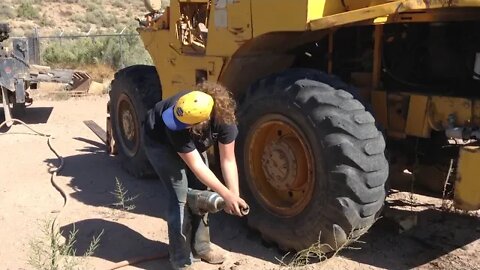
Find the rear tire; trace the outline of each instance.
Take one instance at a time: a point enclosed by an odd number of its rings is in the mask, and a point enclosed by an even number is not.
[[[323,73],[307,69],[294,69],[267,77],[254,84],[247,93],[241,106],[239,115],[240,131],[238,143],[239,167],[242,177],[242,192],[251,209],[248,219],[249,225],[259,231],[265,240],[276,243],[283,250],[302,250],[319,241],[331,247],[324,246],[325,251],[335,250],[366,231],[375,221],[382,209],[386,195],[384,186],[388,176],[388,164],[384,154],[385,142],[381,132],[376,128],[374,119],[361,103],[348,92],[331,86],[340,86],[344,84]]]
[[[154,171],[145,154],[143,147],[144,138],[141,130],[143,121],[148,110],[154,106],[161,98],[161,87],[159,78],[156,70],[154,66],[139,65],[134,65],[117,72],[111,85],[109,106],[112,134],[120,161],[122,166],[129,174],[139,178],[150,178],[155,177]]]

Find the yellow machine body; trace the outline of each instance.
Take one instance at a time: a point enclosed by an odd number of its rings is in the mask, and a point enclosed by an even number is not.
[[[287,50],[308,42],[325,38],[331,38],[337,28],[350,25],[375,25],[375,39],[381,39],[383,26],[392,23],[404,23],[469,20],[480,17],[480,1],[468,0],[444,1],[428,1],[406,0],[389,1],[381,0],[360,1],[346,0],[268,0],[256,1],[242,0],[238,1],[222,0],[213,1],[203,0],[172,0],[160,18],[150,19],[147,27],[138,28],[141,37],[154,62],[161,80],[163,99],[183,89],[192,87],[204,79],[224,83],[233,93],[240,93],[257,79],[289,67],[294,60]],[[376,120],[384,126],[389,136],[400,139],[410,136],[429,139],[432,131],[444,130],[453,124],[459,126],[474,124],[480,125],[480,100],[470,98],[428,95],[422,93],[400,92],[389,93],[381,88],[380,77],[381,61],[380,56],[381,46],[380,42],[375,42],[372,73],[361,74],[368,82],[362,89],[362,95],[370,101],[376,114]],[[472,190],[480,181],[462,180],[460,190]],[[471,179],[474,169],[464,165],[459,168],[464,179]],[[467,164],[475,155],[463,153],[462,164]],[[205,13],[200,15],[192,13],[192,10],[201,10]],[[334,52],[335,46],[331,40],[329,49]],[[468,201],[470,206],[475,204],[470,197]],[[192,16],[197,20],[193,26]],[[335,63],[329,63],[330,70]]]
[[[455,187],[455,196],[454,201],[457,208],[469,211],[470,210],[475,210],[480,209],[480,183],[478,173],[478,166],[480,163],[480,147],[466,147],[461,149],[459,157],[459,162],[456,182]]]

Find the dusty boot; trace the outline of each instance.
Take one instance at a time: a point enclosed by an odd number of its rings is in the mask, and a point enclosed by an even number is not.
[[[201,259],[206,262],[212,264],[222,264],[225,260],[226,259],[225,254],[224,252],[218,250],[214,250],[210,249],[208,252],[200,254],[197,254],[196,257]]]

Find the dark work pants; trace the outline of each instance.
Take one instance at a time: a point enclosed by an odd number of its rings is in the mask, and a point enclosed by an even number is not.
[[[190,265],[195,261],[194,255],[200,254],[204,254],[210,250],[210,238],[208,222],[208,214],[201,216],[196,215],[192,213],[186,204],[187,194],[188,187],[204,190],[208,188],[197,179],[180,157],[172,149],[165,145],[151,140],[143,133],[145,143],[144,146],[146,154],[156,173],[166,189],[168,206],[167,222],[168,226],[169,246],[170,262],[174,268]],[[202,157],[208,166],[208,161],[206,153],[202,153]]]

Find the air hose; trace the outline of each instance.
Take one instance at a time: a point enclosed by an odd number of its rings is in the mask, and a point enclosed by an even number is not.
[[[56,156],[60,163],[59,167],[50,167],[49,172],[51,175],[50,181],[53,187],[60,193],[63,198],[63,204],[62,208],[65,208],[67,201],[67,197],[65,192],[61,188],[55,181],[55,176],[57,176],[58,172],[63,168],[64,164],[64,160],[55,150],[52,146],[50,140],[52,138],[51,135],[42,133],[35,130],[28,125],[22,121],[17,119],[13,119],[4,121],[0,125],[0,129],[4,127],[8,123],[12,124],[16,122],[21,124],[33,132],[33,134],[28,134],[31,135],[46,137],[47,139],[47,144],[49,148]],[[51,225],[51,236],[55,235],[55,223],[57,219],[61,212],[60,210],[57,215],[54,219]]]
[[[66,207],[68,201],[67,196],[64,190],[56,183],[55,179],[59,172],[63,169],[64,163],[63,157],[58,154],[51,144],[51,140],[52,136],[48,134],[42,133],[37,131],[22,121],[17,119],[11,119],[11,121],[8,120],[1,123],[0,128],[1,130],[7,123],[11,124],[18,123],[24,126],[33,132],[33,134],[29,133],[28,135],[31,135],[45,137],[47,138],[47,144],[49,148],[56,156],[60,163],[59,167],[50,167],[48,171],[51,175],[50,181],[52,186],[60,193],[63,198],[63,203],[62,210]],[[118,269],[127,266],[137,264],[143,262],[160,259],[168,258],[169,254],[166,252],[160,254],[132,259],[119,262],[114,264],[110,269]],[[51,236],[55,235],[55,223],[62,211],[59,211],[53,221],[51,225]],[[1,135],[8,135],[6,134],[0,134]]]

